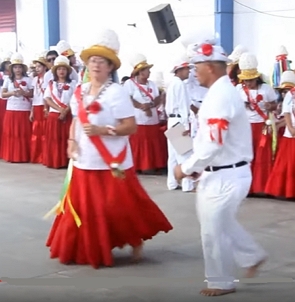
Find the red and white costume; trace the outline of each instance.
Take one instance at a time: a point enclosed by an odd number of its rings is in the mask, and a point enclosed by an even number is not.
[[[67,141],[69,137],[69,131],[72,120],[72,115],[70,111],[63,120],[59,120],[60,112],[55,109],[50,107],[46,124],[45,139],[45,143],[43,164],[49,168],[55,168],[55,169],[67,167],[68,163],[67,148]],[[72,81],[69,83],[61,83],[54,81],[50,81],[44,93],[44,99],[49,98],[57,105],[62,108],[66,109],[69,105],[76,86],[76,82]],[[60,56],[55,59],[54,67],[68,65],[69,63],[67,58],[63,56]]]
[[[251,124],[252,132],[253,146],[254,158],[252,162],[252,172],[253,176],[252,185],[249,193],[251,194],[264,193],[264,189],[268,178],[271,172],[273,160],[272,141],[272,135],[271,122],[267,112],[264,108],[264,104],[267,102],[276,102],[277,96],[273,88],[267,84],[262,84],[255,90],[251,90],[242,84],[235,86],[244,104],[247,103],[251,106],[251,109],[246,108],[248,119]],[[240,59],[239,64],[241,71],[240,77],[245,75],[247,77],[249,69],[250,72],[255,71],[255,76],[259,77],[259,73],[256,71],[258,63],[256,57],[249,53],[244,53]]]
[[[4,83],[5,80],[9,77],[8,74],[5,74],[4,71],[0,71],[0,80],[2,84],[0,84],[0,147],[1,145],[2,136],[3,130],[3,126],[4,116],[6,111],[7,99],[2,97],[2,87]],[[13,53],[9,52],[2,55],[4,56],[0,58],[0,62],[2,66],[3,65],[7,62],[10,62],[12,54]]]
[[[74,164],[69,194],[72,207],[76,212],[82,224],[78,228],[72,215],[69,203],[65,207],[65,212],[60,214],[56,219],[50,233],[47,243],[50,248],[52,258],[58,258],[63,263],[89,264],[95,268],[113,265],[112,250],[117,247],[122,248],[127,244],[136,247],[142,244],[142,240],[149,240],[160,231],[167,232],[173,228],[157,206],[150,198],[141,185],[136,175],[133,165],[132,153],[128,136],[86,136],[82,126],[85,122],[99,126],[109,126],[116,127],[121,119],[134,117],[134,108],[129,96],[121,85],[112,82],[111,77],[97,98],[89,95],[90,83],[86,83],[77,88],[71,102],[72,115],[77,116],[75,120],[75,139],[78,145],[78,153]],[[84,52],[91,50],[93,56],[109,56],[108,59],[113,58],[114,54],[103,50],[106,44],[108,49],[118,50],[119,44],[117,35],[112,31],[107,31],[99,40],[99,48],[92,46]],[[125,171],[125,178],[120,178],[113,176],[111,168],[113,162],[118,162],[121,169]]]
[[[294,199],[295,197],[295,135],[291,133],[289,128],[287,125],[283,136],[280,140],[276,157],[273,168],[265,187],[265,193],[277,197],[290,198]],[[284,103],[282,113],[285,115],[289,115],[291,119],[291,126],[293,132],[295,133],[295,87],[285,94]]]
[[[32,101],[33,118],[32,127],[31,150],[31,163],[43,163],[43,150],[45,146],[45,138],[46,120],[44,112],[44,94],[45,90],[43,87],[44,75],[39,75],[33,78],[32,85],[34,88],[34,93]],[[38,57],[34,62],[38,62],[46,66],[46,59],[42,57]]]
[[[1,145],[1,158],[8,162],[19,163],[25,163],[30,161],[30,151],[31,129],[32,125],[29,119],[32,104],[30,98],[19,96],[10,96],[7,101],[6,111],[3,123],[3,129]],[[9,78],[6,78],[2,88],[7,90],[8,92],[12,92],[18,90],[28,91],[33,89],[30,77],[23,77],[22,79],[13,81]],[[12,55],[10,68],[12,69],[14,65],[23,65],[23,59],[22,54],[16,53]]]
[[[150,109],[153,116],[147,116],[146,112],[138,108],[134,108],[137,127],[137,132],[129,137],[133,154],[134,166],[137,171],[144,171],[165,168],[167,164],[167,146],[163,145],[166,142],[163,140],[164,134],[160,128],[159,118],[156,106],[154,106]],[[138,83],[137,76],[128,80],[124,83],[124,87],[130,96],[136,101],[141,104],[152,104],[157,97],[159,97],[159,90],[156,84],[152,81],[148,79],[146,85]],[[132,65],[135,70],[147,59],[141,54],[136,54],[132,61]]]

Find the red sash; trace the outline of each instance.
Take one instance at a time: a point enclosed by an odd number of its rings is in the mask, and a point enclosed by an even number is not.
[[[148,96],[151,100],[153,103],[154,99],[153,96],[147,91],[139,84],[133,79],[131,77],[131,80],[139,89],[140,90]]]
[[[262,110],[258,105],[256,101],[254,101],[254,100],[250,94],[249,89],[244,85],[243,84],[243,89],[247,96],[249,102],[255,111],[262,117],[264,121],[268,120],[268,117]]]
[[[23,91],[24,91],[20,85],[17,81],[14,81],[14,87],[15,87]],[[25,97],[23,95],[24,100],[28,100],[26,101],[31,102],[30,99],[31,98]]]
[[[122,164],[126,157],[127,151],[127,144],[124,148],[116,157],[113,157],[113,156],[107,148],[104,143],[100,137],[101,136],[90,136],[89,138],[100,154],[107,165],[111,167],[113,163],[114,164],[118,164],[118,165]],[[76,89],[75,94],[78,104],[78,116],[82,124],[88,124],[91,122],[89,122],[86,110],[83,105],[83,102],[81,94],[81,85],[79,85]]]
[[[51,95],[54,101],[61,107],[65,109],[68,107],[68,106],[61,102],[53,93],[53,81],[51,81],[49,82],[49,86],[51,94]]]
[[[40,77],[38,76],[37,84],[39,87],[43,95],[45,91],[42,87],[42,84],[45,82],[40,83]]]

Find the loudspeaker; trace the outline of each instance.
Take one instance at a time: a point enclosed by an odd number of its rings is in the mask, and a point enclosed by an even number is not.
[[[161,4],[147,11],[151,22],[159,44],[166,44],[174,42],[176,39],[180,37],[180,33],[177,24],[172,10],[170,4]]]

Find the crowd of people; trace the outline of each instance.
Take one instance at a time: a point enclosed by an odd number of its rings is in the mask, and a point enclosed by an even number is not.
[[[214,199],[219,198],[221,208],[235,198],[235,209],[246,196],[261,194],[284,198],[295,198],[295,189],[293,185],[295,166],[292,156],[295,145],[295,113],[294,108],[295,86],[295,72],[291,70],[286,49],[282,46],[277,57],[271,83],[267,84],[259,71],[256,57],[239,44],[230,56],[225,56],[223,49],[210,40],[190,44],[171,66],[172,80],[166,88],[149,79],[152,67],[144,54],[135,54],[131,62],[131,74],[119,83],[117,71],[122,65],[118,55],[120,44],[115,32],[108,30],[98,35],[97,44],[84,49],[80,55],[85,66],[82,71],[75,69],[75,54],[66,41],[60,41],[54,50],[41,54],[32,61],[34,69],[28,75],[28,67],[20,53],[9,53],[2,57],[1,67],[0,132],[0,159],[10,163],[38,163],[54,169],[68,168],[68,183],[64,196],[55,209],[57,214],[47,241],[52,258],[59,258],[62,263],[90,264],[94,267],[114,265],[111,254],[112,248],[130,245],[133,249],[133,260],[138,261],[141,257],[143,242],[161,231],[169,232],[173,227],[141,185],[135,172],[152,171],[156,173],[167,167],[167,186],[170,191],[180,189],[184,192],[197,192],[201,217],[203,247],[205,255],[206,273],[209,277],[231,276],[231,245],[224,246],[219,236],[220,232],[239,242],[238,252],[250,255],[247,262],[240,261],[241,266],[249,268],[249,276],[265,259],[265,252],[253,242],[251,238],[234,219],[234,212],[230,212],[225,227],[218,218],[224,218],[224,211],[217,217]],[[184,128],[183,136],[190,136],[194,142],[192,150],[180,155],[165,135],[165,131],[180,123]],[[233,282],[212,282],[204,295],[217,295],[233,292]],[[219,261],[230,264],[228,269],[218,270]],[[212,260],[212,247],[215,243],[219,256]]]

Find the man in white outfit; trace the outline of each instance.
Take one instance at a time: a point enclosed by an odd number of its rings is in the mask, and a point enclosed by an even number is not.
[[[201,291],[202,296],[218,296],[235,292],[234,277],[234,269],[235,261],[240,267],[247,268],[246,277],[254,277],[258,268],[266,259],[266,252],[254,242],[252,238],[242,227],[236,219],[236,214],[241,203],[247,196],[252,178],[249,164],[253,157],[251,131],[243,102],[226,73],[228,59],[224,53],[222,47],[209,44],[202,44],[197,50],[192,62],[196,64],[196,74],[201,85],[209,89],[198,114],[199,122],[199,128],[194,143],[198,145],[189,159],[175,168],[175,178],[180,179],[191,175],[199,180],[196,196],[197,200],[197,207],[201,230],[201,236],[205,266],[205,273],[207,280],[207,288]]]
[[[185,131],[182,135],[190,135],[190,127],[189,118],[191,101],[184,81],[188,78],[191,66],[188,62],[188,58],[185,56],[181,56],[176,62],[172,72],[174,76],[167,89],[166,94],[166,100],[165,109],[168,119],[167,127],[168,129],[172,128],[175,124],[179,123],[183,124]],[[169,190],[174,190],[179,188],[178,181],[174,178],[174,168],[191,155],[191,152],[181,155],[178,154],[168,139],[168,158],[167,167],[168,171],[167,176],[167,186]],[[194,181],[188,177],[183,179],[182,178],[181,186],[183,192],[194,192]]]

